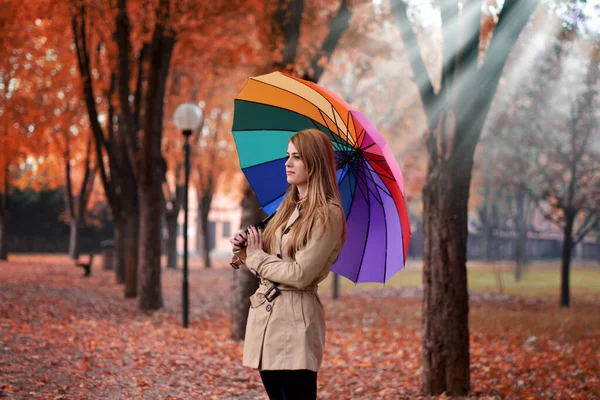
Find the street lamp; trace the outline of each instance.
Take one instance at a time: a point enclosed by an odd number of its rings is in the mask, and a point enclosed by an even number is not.
[[[182,297],[183,318],[182,319],[183,327],[187,329],[189,318],[189,297],[188,274],[188,190],[189,186],[190,154],[189,138],[193,131],[197,130],[201,124],[202,120],[202,111],[196,104],[190,103],[183,103],[176,108],[173,117],[174,122],[181,131],[185,138],[184,151],[185,157],[184,161],[185,165],[185,169],[184,212],[184,243],[183,266]]]

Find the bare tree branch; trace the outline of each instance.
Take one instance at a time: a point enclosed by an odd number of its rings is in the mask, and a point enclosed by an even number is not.
[[[320,51],[316,53],[311,62],[312,74],[308,75],[314,82],[318,82],[324,70],[324,60],[326,61],[330,59],[340,40],[343,34],[347,29],[353,14],[348,0],[342,0],[335,17],[330,20],[328,33],[322,44]]]
[[[437,98],[428,72],[422,57],[420,47],[417,40],[416,35],[408,18],[408,13],[406,5],[403,0],[394,0],[392,3],[392,9],[397,21],[400,30],[404,45],[413,74],[414,80],[419,90],[421,100],[427,117],[429,129],[432,133],[437,125],[438,114],[435,110],[435,105]]]
[[[599,225],[600,221],[600,215],[598,214],[598,210],[594,210],[587,215],[586,219],[582,225],[577,231],[574,235],[573,244],[577,244],[583,240],[589,233]]]

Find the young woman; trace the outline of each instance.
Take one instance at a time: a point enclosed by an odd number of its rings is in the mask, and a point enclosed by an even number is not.
[[[317,284],[326,278],[345,241],[346,225],[337,184],[334,152],[329,138],[316,128],[297,132],[292,136],[288,144],[286,168],[288,191],[276,214],[263,232],[251,226],[247,235],[241,230],[231,238],[235,254],[260,280],[260,287],[251,298],[251,306],[248,318],[244,347],[243,365],[259,370],[269,399],[317,399],[317,373],[321,365],[325,341],[325,317],[322,304],[317,293]]]

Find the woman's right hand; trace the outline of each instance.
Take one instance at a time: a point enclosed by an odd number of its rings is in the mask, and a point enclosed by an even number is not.
[[[231,237],[230,242],[233,246],[234,251],[242,249],[246,247],[247,245],[247,233],[243,230],[239,230]]]

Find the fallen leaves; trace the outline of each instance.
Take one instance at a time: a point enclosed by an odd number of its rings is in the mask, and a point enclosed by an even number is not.
[[[164,309],[154,313],[138,312],[134,299],[124,299],[122,287],[114,283],[114,274],[96,268],[91,278],[85,280],[65,259],[43,258],[0,264],[0,397],[52,399],[90,398],[205,399],[266,399],[258,373],[241,366],[242,345],[229,339],[229,291],[232,276],[230,269],[194,270],[190,272],[191,303],[190,328],[181,328],[180,271],[163,270]],[[554,303],[522,301],[518,299],[475,300],[471,302],[471,398],[564,398],[577,399],[596,398],[600,392],[598,373],[600,346],[597,336],[600,325],[596,304],[582,304],[569,310],[558,309]],[[421,367],[421,301],[413,296],[404,296],[396,289],[391,293],[377,291],[357,292],[336,301],[324,296],[328,325],[325,361],[319,376],[319,399],[341,399],[418,398]]]

